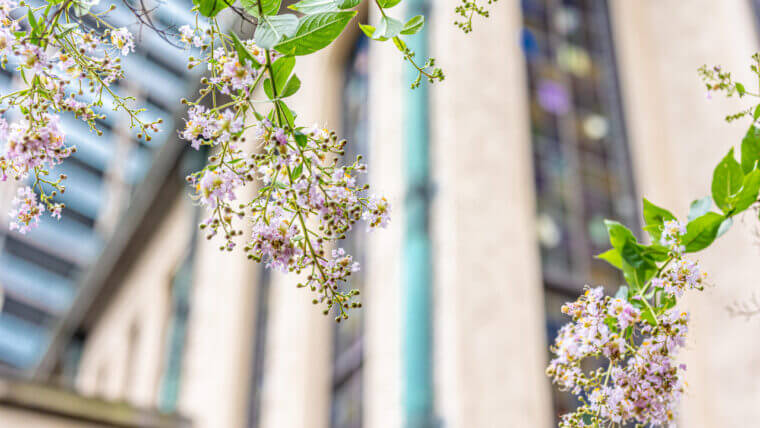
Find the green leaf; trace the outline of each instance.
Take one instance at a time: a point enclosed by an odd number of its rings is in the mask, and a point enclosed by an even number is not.
[[[746,89],[744,87],[742,83],[736,82],[735,85],[736,89],[740,96],[740,97],[744,95],[746,93]]]
[[[403,28],[403,24],[399,21],[393,18],[385,16],[382,17],[375,33],[374,34],[376,40],[385,41],[397,36]]]
[[[42,46],[42,41],[41,36],[44,28],[40,26],[30,8],[27,11],[27,17],[32,30],[30,33],[31,39],[31,43],[38,46]],[[45,19],[44,17],[40,17],[41,21]]]
[[[616,318],[612,316],[607,316],[604,320],[604,322],[613,333],[617,333],[618,331],[618,323],[617,318]]]
[[[336,0],[303,0],[287,7],[291,8],[290,9],[298,11],[305,14],[312,14],[336,11],[338,9]]]
[[[254,69],[260,68],[261,64],[254,58],[238,37],[234,32],[230,32],[233,39],[233,44],[236,52],[241,62],[247,61],[251,64]]]
[[[646,257],[655,261],[664,261],[668,259],[669,253],[668,248],[658,244],[653,244],[646,246],[638,244],[642,252]]]
[[[598,256],[600,258],[607,261],[615,266],[620,265],[626,280],[633,290],[639,290],[656,271],[656,266],[653,260],[653,255],[649,249],[636,243],[636,238],[630,230],[618,222],[607,220],[604,221],[608,231],[612,248],[618,252],[617,256],[614,252],[609,251]]]
[[[276,98],[274,94],[274,90],[272,84],[272,82],[270,78],[268,78],[264,80],[263,84],[263,88],[265,93],[270,100],[272,100]],[[277,97],[278,99],[279,97],[279,92]]]
[[[729,214],[733,211],[734,207],[732,200],[733,196],[741,189],[743,178],[743,174],[741,166],[734,158],[734,151],[733,147],[716,167],[714,171],[712,185],[712,197],[716,204],[724,213]]]
[[[278,98],[284,98],[295,94],[300,87],[301,83],[300,80],[293,72],[295,64],[295,58],[291,57],[281,57],[272,64],[272,73],[274,77],[275,87],[272,87],[272,82],[269,78],[265,80],[263,85],[266,95],[271,99],[275,99],[275,91]]]
[[[257,45],[263,49],[272,49],[278,43],[285,38],[293,36],[298,28],[299,22],[298,18],[293,13],[273,16],[264,16],[260,18],[259,24],[255,29],[254,38]]]
[[[604,223],[607,228],[611,245],[616,249],[621,250],[626,242],[631,241],[636,242],[636,239],[633,233],[626,227],[617,221],[605,220]]]
[[[308,142],[308,139],[306,135],[300,132],[295,132],[294,135],[295,140],[299,147],[304,148],[305,148]]]
[[[758,104],[755,109],[753,115],[753,119],[756,120],[759,118],[760,118],[760,104]]]
[[[38,29],[38,24],[36,19],[31,9],[27,9],[27,15],[29,23],[32,29],[35,33]]]
[[[654,262],[645,252],[642,247],[634,241],[627,240],[620,251],[623,260],[635,269],[655,269],[656,267]]]
[[[193,4],[198,5],[198,12],[202,15],[208,17],[213,17],[217,15],[220,11],[228,7],[229,4],[234,4],[234,0],[228,0],[229,2],[222,0],[193,0]]]
[[[338,37],[351,19],[356,15],[357,11],[344,11],[340,12],[328,12],[305,16],[300,19],[298,27],[294,35],[283,41],[275,47],[278,51],[286,55],[293,55],[298,56],[311,54],[327,46]]]
[[[737,196],[735,202],[735,209],[734,214],[737,214],[749,208],[758,198],[758,192],[760,192],[760,170],[754,168],[751,172],[744,176],[742,187]]]
[[[279,12],[281,4],[281,0],[241,0],[241,4],[244,10],[255,17],[260,18],[259,11],[259,1],[261,1],[261,8],[264,15],[275,15]]]
[[[272,74],[274,78],[278,91],[283,88],[285,84],[292,74],[295,66],[296,60],[292,57],[279,57],[272,65]]]
[[[393,38],[393,40],[394,44],[400,52],[405,53],[407,49],[407,45],[404,41],[397,37]]]
[[[361,0],[339,0],[338,3],[338,8],[344,10],[353,8],[357,6],[361,3]]]
[[[716,237],[717,238],[721,236],[727,232],[731,227],[733,224],[733,219],[731,218],[726,218],[726,219],[722,221],[718,230]]]
[[[300,88],[301,82],[297,75],[293,74],[289,80],[286,83],[284,87],[281,91],[280,98],[285,98],[294,95]]]
[[[622,269],[623,260],[619,250],[615,248],[613,248],[605,252],[595,256],[595,258],[606,261],[613,266],[619,269]]]
[[[651,307],[646,305],[645,304],[644,306],[642,302],[640,309],[641,318],[648,322],[651,326],[657,326],[656,317],[655,315],[652,311]]]
[[[378,0],[377,2],[380,7],[383,8],[389,8],[393,7],[398,4],[402,0]]]
[[[697,200],[695,200],[691,203],[690,208],[688,215],[688,220],[691,221],[709,212],[712,207],[712,199],[709,195],[705,197]]]
[[[661,298],[662,309],[667,310],[671,309],[672,308],[676,305],[677,301],[676,297],[673,295],[663,294]]]
[[[282,112],[284,113],[286,122],[291,128],[295,128],[295,119],[296,115],[292,112],[284,102],[280,101],[276,101],[276,103],[279,107]]]
[[[408,20],[404,25],[403,29],[401,30],[401,34],[406,35],[413,35],[417,33],[423,29],[425,23],[425,19],[423,15],[417,15]]]
[[[671,212],[652,203],[646,199],[643,199],[643,217],[647,226],[653,226],[646,229],[650,234],[652,238],[655,242],[659,242],[661,235],[664,221],[675,220],[675,216]]]
[[[757,162],[760,161],[760,136],[754,126],[752,124],[742,140],[741,149],[741,166],[745,174],[748,173],[754,169]],[[757,108],[760,109],[760,104]]]
[[[372,38],[373,38],[374,33],[375,31],[375,27],[370,25],[362,24],[360,22],[359,26],[362,31],[367,37]]]
[[[632,290],[636,291],[641,290],[646,281],[644,273],[641,270],[633,268],[633,267],[625,262],[623,264],[623,269],[622,269],[624,278],[631,288]]]
[[[294,180],[295,180],[301,176],[303,169],[303,163],[300,163],[293,169],[291,178]]]
[[[715,239],[721,224],[725,218],[724,216],[713,212],[709,212],[688,223],[686,234],[681,238],[686,252],[695,252],[703,249],[710,245]]]
[[[291,9],[306,14],[314,14],[354,8],[362,1],[360,0],[302,0],[288,7]]]

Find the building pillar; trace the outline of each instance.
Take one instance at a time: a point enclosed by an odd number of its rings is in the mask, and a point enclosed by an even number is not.
[[[404,302],[402,290],[402,244],[405,232],[404,223],[406,216],[404,200],[404,158],[406,139],[402,130],[404,118],[402,105],[405,93],[409,90],[405,72],[407,66],[391,42],[380,43],[372,42],[369,47],[370,59],[369,97],[370,101],[369,160],[369,181],[373,187],[371,192],[387,196],[392,208],[392,222],[387,228],[371,232],[368,238],[367,261],[367,290],[362,295],[365,313],[364,378],[364,423],[367,428],[401,428],[404,416],[402,392],[403,378],[403,308]],[[373,6],[373,17],[369,22],[376,22],[379,18]],[[407,16],[399,9],[398,15],[394,9],[394,17]]]
[[[519,2],[503,1],[489,5],[491,17],[486,20],[475,17],[475,31],[466,35],[452,24],[454,8],[461,2],[457,0],[436,0],[433,12],[432,52],[448,79],[431,90],[433,110],[431,118],[434,191],[432,218],[435,310],[435,363],[437,411],[446,427],[503,426],[547,427],[551,420],[549,383],[544,374],[547,356],[543,295],[535,221],[535,208],[525,68],[519,40],[522,19]]]

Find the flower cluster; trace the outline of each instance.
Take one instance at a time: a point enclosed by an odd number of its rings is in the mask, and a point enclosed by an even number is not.
[[[554,356],[547,369],[547,375],[563,390],[577,395],[582,405],[574,412],[562,416],[560,427],[597,426],[603,422],[621,426],[631,423],[650,426],[668,426],[675,421],[677,406],[684,391],[683,377],[685,366],[676,362],[677,353],[685,344],[689,315],[672,307],[685,290],[700,289],[704,277],[697,263],[684,259],[683,235],[687,232],[685,225],[674,220],[662,223],[661,244],[669,248],[669,258],[654,277],[638,292],[619,293],[618,297],[605,296],[602,287],[588,288],[578,300],[562,306],[562,312],[573,320],[561,328],[551,349]],[[584,369],[591,360],[602,367],[589,371]]]
[[[190,141],[191,146],[197,150],[203,145],[211,145],[228,142],[233,135],[239,134],[243,129],[244,122],[242,118],[236,115],[233,110],[227,109],[219,113],[209,111],[204,106],[196,105],[189,110],[185,128],[180,134],[181,138]]]
[[[652,279],[652,284],[655,289],[660,289],[669,294],[681,297],[686,290],[702,290],[704,281],[707,273],[701,272],[698,262],[681,259],[675,261],[673,266],[664,271],[661,277]]]
[[[663,313],[654,327],[644,321],[639,309],[623,299],[604,296],[602,288],[588,289],[578,301],[562,306],[563,313],[572,316],[573,321],[561,329],[551,350],[555,355],[546,372],[560,388],[578,395],[584,404],[574,412],[563,416],[560,426],[567,427],[587,426],[584,421],[598,419],[611,421],[617,424],[637,423],[651,425],[668,425],[674,421],[676,407],[683,392],[683,366],[674,361],[679,349],[684,346],[687,329],[688,315],[672,309]],[[607,361],[607,368],[584,372],[581,364],[588,358]]]
[[[681,243],[681,237],[687,232],[686,225],[676,220],[669,220],[664,222],[663,226],[663,230],[661,238],[661,244],[669,249],[672,254],[679,256],[683,254],[686,248]]]
[[[551,350],[557,356],[550,363],[547,372],[562,389],[578,394],[594,385],[593,380],[585,375],[579,365],[585,357],[603,355],[611,360],[619,360],[626,352],[626,342],[621,333],[640,320],[640,312],[630,304],[619,299],[614,299],[604,295],[602,287],[592,289],[588,289],[576,302],[565,304],[562,308],[563,313],[571,316],[574,322],[567,324],[561,328]]]
[[[22,234],[28,232],[33,227],[37,225],[41,214],[45,211],[45,206],[37,201],[37,195],[28,187],[22,187],[17,190],[17,194],[12,203],[13,207],[9,215],[13,220],[9,227],[12,230],[17,230]]]
[[[682,238],[687,232],[685,225],[677,220],[664,221],[661,239],[661,244],[668,247],[672,260],[673,264],[663,271],[660,276],[652,279],[652,285],[655,290],[663,290],[664,292],[677,297],[681,297],[686,290],[700,290],[704,287],[702,285],[706,277],[706,273],[702,272],[699,265],[696,261],[690,261],[683,258],[685,247],[682,242]]]
[[[204,33],[201,29],[197,29],[188,25],[182,25],[179,29],[180,36],[180,40],[188,46],[192,46],[197,48],[201,47],[204,43]]]
[[[318,293],[313,302],[325,304],[325,314],[335,307],[338,321],[347,317],[347,310],[361,305],[355,299],[359,291],[345,289],[344,284],[360,265],[335,244],[363,218],[370,228],[386,227],[390,220],[391,206],[385,197],[367,194],[368,187],[357,178],[367,170],[360,157],[350,162],[344,160],[346,141],[339,139],[336,133],[317,127],[295,126],[293,113],[277,95],[288,92],[295,60],[258,47],[251,39],[232,43],[213,26],[209,31],[184,27],[180,30],[182,39],[190,47],[200,47],[201,59],[190,58],[190,67],[201,62],[208,64],[210,76],[201,80],[202,86],[197,101],[182,100],[189,107],[185,127],[179,135],[194,148],[210,147],[209,165],[187,177],[195,191],[195,199],[207,209],[208,215],[200,225],[209,238],[223,234],[224,242],[220,250],[232,251],[241,239],[249,258],[270,268],[305,275],[301,286]],[[265,103],[251,99],[262,80],[265,91],[274,99],[267,100],[272,109],[265,116],[255,109]],[[240,200],[243,186],[253,183],[259,190],[253,200]],[[242,220],[250,222],[251,232],[248,238],[238,223]],[[226,96],[224,103],[217,103],[218,93]],[[284,83],[279,87],[273,87],[272,81]],[[272,79],[275,68],[281,75]]]
[[[129,113],[133,126],[139,126],[142,135],[157,131],[159,121],[144,124],[137,116],[141,111],[127,106],[127,99],[119,97],[107,86],[123,76],[118,54],[125,55],[134,50],[134,39],[126,28],[111,28],[102,18],[102,14],[91,14],[92,19],[107,27],[105,31],[88,30],[81,24],[70,24],[73,17],[69,17],[69,3],[65,2],[57,8],[33,9],[22,2],[21,6],[12,0],[0,0],[0,51],[2,66],[13,65],[23,77],[24,87],[0,97],[0,140],[4,143],[0,151],[0,178],[4,181],[10,177],[29,183],[20,189],[10,216],[15,222],[9,226],[24,233],[37,224],[40,214],[47,209],[54,218],[60,218],[63,205],[54,201],[55,196],[65,191],[62,181],[65,175],[54,178],[49,177],[50,169],[75,153],[75,148],[66,145],[64,132],[60,125],[60,115],[66,112],[87,123],[89,128],[98,134],[97,121],[105,117],[97,111],[103,106],[104,95],[117,108]],[[89,94],[85,95],[82,84],[89,84]],[[28,9],[16,14],[16,9]]]

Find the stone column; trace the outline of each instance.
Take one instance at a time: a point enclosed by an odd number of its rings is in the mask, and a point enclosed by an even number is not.
[[[453,10],[460,2],[456,0],[436,0],[433,17],[432,52],[447,75],[446,81],[431,90],[433,171],[434,179],[433,244],[435,311],[436,399],[439,415],[447,427],[525,426],[545,427],[550,425],[551,409],[548,384],[544,371],[547,358],[543,293],[534,220],[535,208],[525,69],[519,38],[522,22],[519,2],[503,1],[491,5],[491,19],[476,20],[474,32],[466,35],[453,25]]]
[[[383,44],[372,42],[370,46],[370,125],[369,181],[373,187],[373,191],[388,197],[392,207],[392,220],[388,228],[371,232],[368,241],[366,272],[367,290],[363,294],[365,316],[364,375],[364,422],[367,428],[401,428],[403,421],[402,392],[403,363],[402,358],[403,307],[401,285],[402,244],[404,229],[404,137],[401,132],[404,94],[409,89],[402,76],[407,64],[403,63],[400,54],[389,42]],[[374,15],[374,23],[380,18]],[[404,16],[400,11],[398,16]]]

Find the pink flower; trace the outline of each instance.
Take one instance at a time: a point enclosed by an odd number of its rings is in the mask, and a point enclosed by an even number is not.
[[[37,227],[40,215],[46,210],[42,203],[38,203],[37,196],[29,186],[18,188],[16,197],[12,200],[12,208],[9,214],[13,221],[9,226],[10,230],[17,230],[24,235],[33,228]]]
[[[364,219],[367,221],[370,228],[374,228],[378,227],[385,228],[389,224],[390,220],[391,205],[385,197],[379,197],[373,194],[369,199],[367,209],[364,213]]]
[[[121,53],[124,56],[128,55],[130,52],[134,52],[134,48],[135,46],[133,36],[124,26],[118,29],[111,32],[111,42]]]

